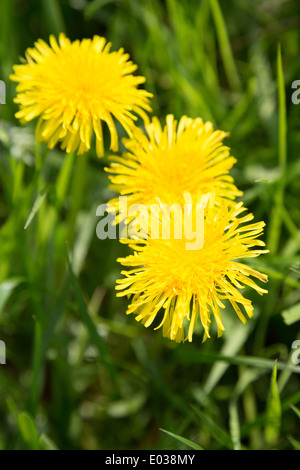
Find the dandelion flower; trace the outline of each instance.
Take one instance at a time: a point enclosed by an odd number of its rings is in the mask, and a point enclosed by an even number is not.
[[[118,296],[133,296],[126,314],[136,314],[136,319],[148,327],[158,318],[160,322],[157,328],[162,327],[163,335],[178,342],[186,340],[191,341],[197,323],[200,319],[204,332],[203,341],[210,337],[211,316],[215,319],[219,336],[223,335],[224,327],[220,310],[225,307],[224,301],[228,301],[242,322],[246,323],[246,318],[242,311],[241,306],[249,318],[253,316],[253,307],[251,301],[245,298],[240,291],[246,286],[254,289],[261,295],[267,291],[258,286],[252,278],[267,282],[267,276],[244,264],[241,259],[256,257],[268,251],[261,248],[265,246],[263,241],[257,239],[261,234],[265,224],[261,222],[249,224],[253,217],[251,213],[238,217],[246,210],[241,202],[230,207],[223,200],[219,207],[206,205],[204,222],[204,242],[202,248],[195,251],[186,249],[186,237],[175,239],[173,230],[169,239],[156,239],[151,236],[151,222],[148,229],[149,237],[144,240],[140,238],[124,241],[130,245],[134,253],[118,260],[123,265],[131,269],[122,271],[124,278],[117,281]],[[162,221],[167,212],[157,218]]]
[[[111,159],[115,161],[106,169],[110,174],[111,188],[121,195],[127,195],[127,205],[142,204],[151,204],[157,197],[166,204],[183,204],[183,193],[189,192],[193,198],[197,198],[200,194],[213,193],[217,204],[224,198],[230,202],[242,194],[235,186],[232,177],[228,174],[236,159],[230,155],[230,149],[221,143],[228,133],[218,130],[214,130],[210,122],[204,123],[201,118],[192,119],[185,116],[177,123],[173,115],[167,115],[166,120],[166,126],[162,128],[157,118],[153,118],[151,123],[146,124],[146,136],[140,129],[136,128],[131,139],[124,140],[127,150],[122,157],[112,156]],[[122,199],[116,198],[109,202],[119,212],[118,221],[124,220],[125,212],[122,206]]]
[[[131,136],[137,114],[147,121],[146,111],[151,111],[149,104],[150,93],[137,87],[145,81],[144,77],[131,75],[137,68],[122,48],[115,52],[110,52],[111,45],[103,37],[95,36],[91,39],[78,40],[71,42],[64,34],[60,34],[58,43],[54,36],[50,36],[50,46],[39,38],[34,47],[27,50],[23,64],[14,66],[14,73],[10,78],[18,83],[16,102],[20,109],[15,116],[24,123],[39,117],[36,132],[37,140],[47,142],[49,148],[53,148],[58,142],[62,143],[61,148],[68,153],[78,152],[80,154],[87,152],[90,148],[93,130],[96,136],[96,149],[98,156],[103,156],[102,120],[106,123],[110,131],[112,151],[118,151],[118,137],[114,117]]]

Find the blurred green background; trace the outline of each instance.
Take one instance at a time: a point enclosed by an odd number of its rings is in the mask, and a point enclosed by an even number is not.
[[[0,366],[0,449],[174,449],[202,448],[207,449],[300,449],[300,414],[299,367],[291,362],[293,341],[299,339],[300,299],[300,207],[299,202],[300,180],[300,106],[292,104],[292,82],[300,78],[300,4],[295,0],[142,0],[0,0],[0,77],[7,85],[6,105],[0,105],[0,339],[6,343],[7,364]],[[15,84],[8,80],[13,66],[36,39],[63,32],[73,40],[98,34],[112,42],[113,50],[124,47],[147,80],[145,87],[155,95],[152,102],[155,114],[164,119],[165,114],[200,116],[231,135],[226,142],[238,160],[232,172],[238,187],[243,190],[245,205],[255,214],[255,221],[266,221],[265,237],[270,253],[251,263],[269,276],[269,294],[261,298],[250,290],[245,293],[254,303],[255,315],[244,327],[231,309],[224,312],[225,334],[218,340],[214,328],[211,340],[201,343],[202,333],[200,327],[192,343],[178,345],[162,337],[161,332],[145,328],[125,313],[127,301],[115,297],[114,284],[121,270],[115,259],[128,251],[118,240],[99,241],[96,236],[96,207],[112,196],[104,170],[108,154],[100,161],[93,150],[87,157],[68,158],[58,149],[48,151],[34,142],[34,125],[23,128],[15,119]],[[65,177],[67,165],[73,167],[69,186]]]

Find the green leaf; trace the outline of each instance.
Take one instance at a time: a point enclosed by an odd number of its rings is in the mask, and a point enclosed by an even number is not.
[[[291,436],[288,436],[288,439],[294,448],[296,450],[300,450],[300,442],[296,440],[296,439]]]
[[[129,416],[135,414],[142,408],[145,403],[147,397],[144,391],[136,394],[132,395],[126,399],[116,401],[112,403],[107,406],[107,411],[108,415],[114,418],[121,418]]]
[[[64,156],[64,161],[57,179],[56,186],[56,192],[57,204],[59,208],[62,206],[68,190],[74,164],[75,158],[74,154],[69,154]]]
[[[205,413],[200,410],[194,406],[191,406],[194,411],[201,421],[205,424],[219,444],[226,447],[227,448],[232,449],[232,441],[229,435],[212,419]]]
[[[290,407],[295,413],[300,420],[300,411],[296,406],[292,405],[290,405]]]
[[[253,329],[254,323],[249,322],[245,325],[237,323],[233,326],[232,333],[228,335],[220,352],[223,356],[235,356],[241,348],[247,339],[251,330]],[[212,391],[224,374],[229,366],[229,363],[224,362],[216,362],[212,367],[210,371],[204,386],[204,391],[207,395]]]
[[[271,214],[270,219],[268,233],[267,246],[272,254],[276,254],[278,250],[281,235],[282,221],[282,207],[283,207],[286,179],[286,174],[285,176],[287,157],[287,118],[286,101],[284,77],[282,60],[281,47],[279,43],[277,54],[277,76],[278,90],[279,112],[278,143],[278,152],[279,158],[278,162],[281,173],[281,178],[279,179],[278,186],[275,190],[274,195],[274,203]]]
[[[26,446],[30,450],[40,450],[39,441],[39,436],[34,422],[31,416],[27,412],[23,412],[18,415],[18,425],[24,442]]]
[[[280,433],[281,419],[281,405],[280,398],[277,385],[277,361],[275,361],[271,379],[269,397],[267,405],[266,417],[265,434],[265,438],[268,444],[274,445],[277,441]]]
[[[84,14],[87,19],[91,19],[97,12],[97,11],[103,7],[107,4],[119,1],[121,0],[94,0],[91,2],[89,2],[84,11]]]
[[[188,439],[181,436],[173,433],[164,429],[160,428],[161,431],[165,433],[171,437],[184,444],[188,447],[193,449],[196,450],[204,450],[203,448]]]
[[[290,308],[285,310],[282,312],[282,316],[284,321],[287,325],[290,325],[300,320],[300,303],[298,303]]]
[[[66,27],[63,16],[61,7],[61,3],[57,0],[42,0],[42,5],[44,10],[46,22],[50,31],[55,33],[58,37],[59,33],[66,32]]]
[[[236,400],[232,400],[229,405],[229,425],[230,433],[234,450],[241,450],[240,433],[240,428],[238,412],[237,404]]]
[[[286,101],[285,84],[283,68],[282,59],[281,46],[279,43],[277,54],[277,66],[278,88],[279,112],[279,165],[283,171],[285,170],[287,161],[287,116]]]
[[[26,230],[39,210],[44,202],[47,195],[47,191],[43,190],[41,190],[38,195],[34,203],[30,213],[27,219],[26,223],[24,227],[24,230]]]
[[[234,89],[240,89],[241,85],[239,75],[235,63],[233,56],[228,34],[222,12],[218,0],[210,0],[210,4],[212,11],[219,43],[222,58],[227,79],[230,85]]]
[[[40,437],[39,441],[40,447],[44,450],[58,450],[57,446],[56,445],[47,435],[43,434]]]
[[[253,367],[258,368],[273,369],[274,365],[274,361],[267,359],[258,357],[238,356],[225,356],[218,353],[195,350],[190,350],[182,348],[178,348],[178,349],[175,353],[175,357],[184,363],[188,362],[189,364],[196,363],[213,363],[216,361],[224,361],[230,364],[237,365],[244,365]],[[300,374],[300,367],[291,365],[279,362],[277,362],[277,368],[280,370],[288,370],[294,373]]]
[[[15,279],[6,280],[6,281],[0,284],[0,314],[13,291],[22,281],[23,280],[19,278],[15,278]]]
[[[112,359],[109,353],[105,342],[98,332],[97,327],[94,322],[88,311],[86,304],[83,297],[76,277],[74,273],[73,268],[69,256],[68,249],[67,252],[67,262],[69,270],[69,276],[71,284],[72,289],[78,306],[78,312],[84,325],[85,325],[89,333],[90,338],[93,343],[96,347],[99,353],[101,358],[109,373],[113,382],[117,387],[117,378],[116,373]]]

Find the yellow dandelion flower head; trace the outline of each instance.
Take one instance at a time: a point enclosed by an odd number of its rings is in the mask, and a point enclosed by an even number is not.
[[[98,156],[103,156],[102,120],[106,123],[110,131],[112,151],[118,151],[118,137],[114,118],[119,122],[130,136],[138,115],[147,120],[146,111],[151,111],[149,100],[151,94],[138,87],[145,81],[144,77],[132,75],[137,68],[122,48],[115,52],[110,52],[111,45],[104,37],[95,36],[91,39],[76,40],[72,42],[62,33],[58,42],[54,36],[50,36],[50,45],[40,39],[26,51],[24,64],[14,66],[14,73],[10,78],[18,83],[16,102],[21,110],[15,116],[23,122],[27,122],[39,117],[36,133],[37,140],[47,142],[49,148],[53,148],[58,142],[62,142],[61,148],[68,153],[78,152],[80,154],[87,152],[90,148],[93,130],[96,136],[96,148]]]
[[[173,203],[183,204],[183,194],[188,191],[193,198],[197,198],[200,194],[213,193],[217,204],[222,198],[226,198],[229,202],[242,194],[235,186],[232,177],[228,174],[236,159],[230,155],[230,149],[222,144],[222,140],[227,136],[226,132],[215,130],[210,122],[205,122],[200,118],[192,119],[184,116],[177,122],[172,115],[167,115],[166,124],[163,128],[155,116],[146,126],[146,136],[141,129],[136,128],[131,139],[124,140],[127,150],[121,157],[112,156],[113,163],[106,169],[112,183],[111,188],[122,195],[127,195],[127,204],[151,204],[157,197],[162,201],[168,204]],[[118,197],[109,202],[120,211],[120,221],[122,218],[122,210]]]
[[[131,303],[128,308],[127,314],[135,313],[136,319],[148,327],[156,320],[161,321],[156,328],[162,327],[163,335],[178,342],[192,339],[196,324],[200,320],[204,330],[203,341],[210,337],[210,325],[212,315],[217,323],[218,336],[222,335],[224,328],[220,309],[225,307],[224,300],[228,301],[242,322],[246,323],[246,317],[242,312],[241,305],[249,319],[253,314],[252,302],[242,295],[241,291],[246,285],[261,294],[268,292],[256,284],[252,277],[267,283],[267,276],[244,264],[241,259],[256,257],[268,251],[264,249],[265,243],[257,238],[263,233],[264,222],[248,223],[254,218],[251,213],[238,217],[247,210],[241,202],[230,207],[222,200],[219,206],[207,204],[204,213],[204,235],[202,247],[196,250],[186,248],[191,239],[186,230],[182,237],[175,237],[176,230],[170,231],[170,238],[150,237],[153,224],[148,222],[148,238],[144,239],[140,238],[124,240],[134,251],[133,255],[117,259],[122,265],[131,268],[121,272],[125,276],[117,282],[118,296],[132,296]],[[178,222],[176,205],[173,213],[163,211],[157,218],[162,224],[166,217],[171,221]]]

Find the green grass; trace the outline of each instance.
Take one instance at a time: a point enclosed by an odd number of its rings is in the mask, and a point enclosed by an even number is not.
[[[176,0],[44,1],[0,0],[0,79],[7,83],[7,105],[0,105],[0,340],[5,341],[7,349],[7,365],[0,365],[0,449],[299,449],[300,367],[291,363],[293,341],[300,338],[299,318],[300,286],[300,174],[299,151],[300,107],[291,103],[292,82],[300,78],[300,16],[297,2],[278,0],[193,0],[186,2]],[[153,93],[154,113],[163,119],[166,114],[199,116],[230,133],[227,142],[238,162],[232,172],[238,187],[244,191],[243,199],[257,220],[266,221],[265,237],[270,253],[253,261],[253,265],[269,275],[269,294],[262,297],[246,291],[254,306],[255,316],[244,327],[230,310],[224,312],[225,333],[221,339],[214,337],[202,344],[200,328],[191,344],[177,345],[162,337],[160,332],[147,329],[125,314],[126,301],[115,297],[114,284],[121,271],[116,258],[127,253],[127,248],[116,240],[99,241],[96,236],[96,207],[111,197],[104,169],[108,155],[98,160],[93,149],[86,158],[67,157],[58,149],[48,151],[34,142],[33,126],[22,127],[15,119],[15,85],[8,80],[12,67],[38,37],[47,38],[64,30],[71,39],[103,35],[112,42],[114,49],[125,47],[146,79],[147,89]]]

